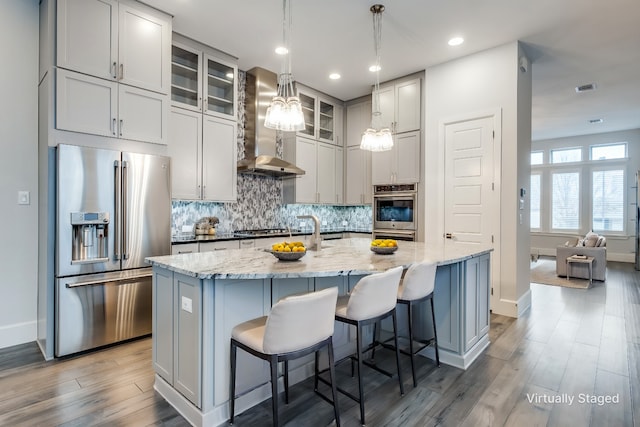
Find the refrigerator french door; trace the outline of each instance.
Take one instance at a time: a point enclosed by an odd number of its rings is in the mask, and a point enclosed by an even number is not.
[[[151,270],[143,259],[150,256],[170,254],[170,224],[171,206],[170,183],[170,161],[167,157],[66,145],[62,144],[57,147],[56,213],[55,353],[57,357],[144,335],[151,333]]]

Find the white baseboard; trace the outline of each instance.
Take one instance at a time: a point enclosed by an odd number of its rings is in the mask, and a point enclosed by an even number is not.
[[[4,348],[26,343],[36,341],[37,337],[37,323],[35,320],[29,322],[19,323],[0,327],[0,348]]]

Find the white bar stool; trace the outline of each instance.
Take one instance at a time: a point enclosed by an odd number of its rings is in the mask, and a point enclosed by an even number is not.
[[[253,355],[270,363],[272,398],[273,426],[279,426],[278,414],[277,366],[279,362],[285,361],[285,372],[284,377],[286,402],[288,402],[288,361],[310,354],[315,353],[316,366],[315,371],[318,376],[318,351],[324,347],[328,349],[330,383],[332,390],[332,400],[324,399],[333,404],[336,426],[340,426],[339,413],[335,380],[334,359],[332,338],[334,331],[334,319],[338,288],[334,287],[306,294],[286,297],[273,306],[268,316],[255,319],[240,324],[232,329],[230,354],[231,368],[230,393],[230,425],[234,422],[236,367],[237,347]]]
[[[409,351],[400,348],[400,352],[411,357],[411,363],[413,382],[415,388],[417,383],[415,368],[415,355],[433,343],[435,349],[436,365],[440,367],[433,297],[437,265],[437,263],[423,262],[412,264],[406,271],[403,278],[400,283],[397,295],[397,303],[406,305],[407,309],[409,340]],[[434,339],[427,340],[418,340],[413,337],[413,314],[415,306],[427,300],[430,300]],[[397,345],[388,344],[391,339],[384,342],[383,346],[390,349],[395,349]],[[420,348],[414,348],[414,341],[421,344]]]
[[[339,298],[335,314],[335,320],[356,326],[357,333],[356,344],[356,354],[349,356],[352,362],[352,376],[353,374],[353,361],[357,361],[358,371],[358,388],[359,392],[358,397],[339,387],[337,390],[360,404],[361,423],[365,425],[364,394],[362,375],[362,366],[366,365],[390,377],[394,375],[364,360],[364,353],[371,350],[377,344],[374,340],[370,346],[363,348],[362,338],[364,326],[374,324],[388,317],[392,317],[397,348],[396,298],[403,268],[399,266],[380,273],[373,274],[363,277],[356,285],[350,294]],[[398,378],[401,395],[404,395],[404,391],[399,362],[399,352],[396,350],[396,361]]]

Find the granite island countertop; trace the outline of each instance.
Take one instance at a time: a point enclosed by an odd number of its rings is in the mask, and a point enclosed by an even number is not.
[[[146,259],[149,264],[201,279],[247,279],[324,277],[354,274],[369,274],[386,270],[400,265],[407,267],[414,262],[431,261],[444,265],[455,263],[490,252],[493,248],[487,247],[461,248],[415,242],[398,241],[398,251],[389,255],[380,255],[370,251],[370,239],[360,238],[350,238],[323,242],[321,251],[308,251],[304,257],[296,261],[279,261],[269,252],[262,248],[233,249],[221,251],[150,257]]]

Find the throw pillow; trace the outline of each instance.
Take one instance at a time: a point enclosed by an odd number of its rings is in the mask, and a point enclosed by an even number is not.
[[[599,237],[595,234],[594,234],[589,235],[588,233],[586,238],[585,236],[584,242],[584,246],[587,247],[595,247],[597,243]]]
[[[603,236],[599,236],[598,240],[596,244],[596,247],[606,247],[606,238]]]

